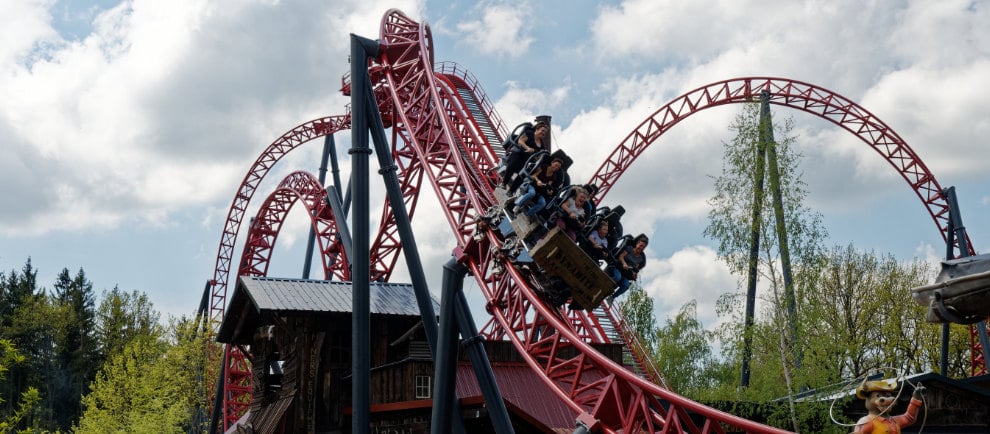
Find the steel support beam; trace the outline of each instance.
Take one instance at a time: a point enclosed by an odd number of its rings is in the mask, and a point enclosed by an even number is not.
[[[354,258],[350,258],[352,266],[352,329],[354,334],[352,345],[352,434],[367,434],[370,429],[370,287],[369,160],[368,132],[369,128],[366,89],[370,89],[369,82],[368,59],[377,55],[379,43],[351,34],[351,64],[352,146],[349,152],[352,156],[352,180],[351,189],[354,200],[354,211],[352,218]]]

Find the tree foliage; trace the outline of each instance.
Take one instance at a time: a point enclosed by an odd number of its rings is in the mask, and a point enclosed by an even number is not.
[[[729,128],[737,133],[731,142],[725,143],[722,172],[715,180],[715,192],[710,201],[709,224],[703,233],[716,241],[718,255],[739,278],[741,288],[754,270],[766,289],[761,297],[763,322],[722,337],[730,348],[738,349],[748,335],[752,342],[752,358],[745,361],[755,368],[751,374],[756,378],[771,371],[782,375],[772,383],[785,385],[784,395],[791,397],[795,391],[793,383],[794,370],[800,365],[800,354],[794,343],[802,338],[794,335],[799,318],[791,307],[796,302],[786,290],[785,272],[800,279],[800,272],[817,262],[826,233],[818,215],[803,204],[807,191],[799,173],[800,154],[792,147],[796,139],[789,134],[794,125],[790,119],[770,125],[760,115],[760,103],[746,104]],[[775,342],[758,349],[755,342],[757,336],[763,337],[772,336]],[[757,263],[751,263],[754,230],[758,238]],[[792,269],[783,270],[781,260],[781,253],[787,251]],[[798,429],[798,417],[791,401],[793,429]],[[758,385],[743,392],[751,394],[760,392],[762,387]],[[735,351],[741,364],[747,351]],[[786,245],[781,244],[781,229],[786,235]],[[768,143],[761,144],[764,136],[774,139]],[[766,167],[773,169],[767,174]]]
[[[832,249],[813,279],[805,282],[800,292],[802,315],[801,332],[805,337],[805,361],[818,369],[813,376],[829,381],[859,377],[882,369],[890,369],[906,372],[937,371],[941,350],[941,327],[924,322],[926,308],[912,302],[910,288],[929,283],[936,272],[934,264],[916,259],[910,262],[899,262],[892,256],[860,251],[850,246]],[[965,376],[969,349],[969,334],[965,327],[957,326],[950,332],[950,361],[948,376]]]
[[[54,383],[54,343],[56,335],[64,328],[64,312],[54,305],[41,289],[36,286],[38,272],[33,266],[29,258],[20,272],[0,273],[0,313],[0,338],[7,340],[24,359],[8,366],[5,380],[0,386],[2,403],[1,415],[17,422],[9,426],[15,430],[28,428],[57,429],[55,423],[51,420],[52,406],[50,401],[41,402],[58,386]],[[24,402],[30,402],[31,408],[24,408]]]
[[[654,304],[652,299],[636,281],[632,281],[629,291],[627,293],[626,300],[619,305],[621,314],[628,327],[633,330],[641,342],[645,350],[651,353],[655,351],[657,343],[655,332],[657,325],[653,312]]]
[[[37,271],[29,258],[21,270],[0,274],[0,432],[68,432],[74,427],[91,432],[178,432],[192,425],[190,409],[196,404],[204,407],[204,389],[198,381],[205,362],[203,333],[197,333],[194,322],[187,319],[173,320],[167,328],[161,325],[160,317],[145,293],[115,289],[104,292],[98,308],[92,285],[81,268],[74,274],[63,268],[50,290],[37,286]],[[120,410],[119,402],[127,402],[126,411]],[[80,419],[85,403],[87,418]]]
[[[929,283],[934,275],[933,265],[917,259],[901,263],[892,256],[857,250],[853,245],[826,250],[822,246],[827,234],[819,215],[802,204],[807,193],[799,168],[800,156],[793,148],[794,138],[788,136],[792,123],[788,120],[774,130],[776,155],[780,172],[781,199],[793,274],[795,310],[787,310],[778,241],[770,194],[763,195],[758,272],[760,282],[755,322],[750,330],[744,330],[744,294],[740,291],[723,294],[716,305],[722,323],[712,331],[705,331],[689,304],[657,330],[657,360],[662,360],[664,375],[685,395],[709,402],[751,402],[768,402],[797,392],[834,385],[883,369],[888,373],[915,373],[935,370],[940,356],[940,326],[924,323],[925,308],[915,305],[910,296],[910,288]],[[718,254],[743,286],[747,280],[754,201],[754,166],[757,162],[756,142],[759,136],[759,105],[748,105],[731,127],[737,134],[731,143],[726,143],[721,177],[715,178],[715,191],[705,235],[716,241]],[[821,423],[825,414],[818,405],[797,405],[791,400],[764,413],[774,425],[804,432],[844,432],[841,427]],[[950,337],[949,376],[965,376],[969,356],[969,334],[965,327],[953,327]],[[743,355],[743,339],[748,331],[752,337],[752,375],[749,388],[739,388],[739,372]],[[706,353],[701,341],[718,348],[716,357]],[[700,359],[707,369],[691,365]]]
[[[97,346],[95,332],[95,297],[92,284],[86,277],[85,272],[81,269],[72,277],[67,267],[59,274],[55,283],[52,299],[53,309],[59,312],[62,325],[56,328],[55,342],[55,353],[50,390],[46,394],[47,408],[57,427],[65,429],[71,426],[78,418],[81,412],[80,399],[88,390],[89,385],[95,377],[95,373],[102,360],[96,350]]]
[[[197,406],[205,403],[197,376],[205,363],[203,348],[205,343],[203,335],[197,333],[195,322],[184,318],[171,322],[166,334],[140,334],[124,344],[120,351],[114,353],[98,375],[91,392],[83,398],[84,412],[75,433],[116,433],[139,432],[182,433],[189,429]]]
[[[749,266],[748,254],[750,250],[755,186],[754,167],[765,164],[759,157],[757,150],[760,128],[759,103],[745,104],[743,112],[737,116],[729,128],[737,133],[732,141],[724,144],[722,174],[714,179],[715,194],[710,199],[709,223],[703,234],[716,242],[719,256],[735,275],[745,275]],[[821,242],[828,234],[821,223],[820,215],[806,207],[803,202],[808,192],[799,172],[800,154],[793,146],[797,138],[790,135],[794,122],[789,118],[774,125],[775,151],[779,172],[781,199],[784,209],[786,230],[792,258],[795,264],[814,263],[821,250]],[[763,195],[760,238],[761,256],[759,271],[762,278],[780,281],[780,269],[775,267],[779,252],[771,194]]]
[[[13,402],[15,410],[11,412],[5,412],[0,419],[0,433],[6,433],[12,431],[25,419],[35,412],[41,399],[37,389],[29,386],[21,395],[19,402]],[[0,339],[0,381],[5,380],[10,367],[24,362],[26,358],[17,351],[12,342],[4,339]]]
[[[714,381],[720,377],[718,371],[722,366],[712,353],[709,334],[697,318],[697,302],[693,300],[682,306],[674,319],[667,318],[663,326],[656,330],[656,354],[661,370],[673,390],[685,393],[695,394],[710,388],[714,385]]]
[[[161,332],[159,322],[160,316],[154,309],[146,294],[137,291],[127,292],[115,287],[110,292],[104,292],[102,301],[97,311],[98,324],[96,330],[98,351],[105,360],[109,360],[115,355],[122,351],[125,345],[139,336],[158,336]]]

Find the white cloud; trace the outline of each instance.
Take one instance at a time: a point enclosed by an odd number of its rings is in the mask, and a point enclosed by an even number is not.
[[[530,22],[535,19],[531,16],[531,9],[524,5],[500,4],[487,4],[483,3],[479,6],[481,19],[458,23],[456,27],[458,31],[464,35],[465,41],[478,49],[481,53],[486,54],[509,57],[519,57],[526,54],[533,39],[528,30]]]
[[[642,281],[647,282],[644,289],[653,298],[656,318],[662,323],[665,318],[673,318],[683,305],[694,299],[697,303],[698,318],[707,329],[712,329],[720,322],[715,310],[715,304],[721,294],[736,291],[736,279],[712,249],[706,246],[686,246],[667,258],[648,258],[647,268],[644,268]]]
[[[0,65],[2,65],[2,73],[6,75],[13,66],[29,60],[33,56],[42,55],[54,45],[60,44],[56,33],[50,26],[52,18],[49,9],[53,0],[22,1],[6,2],[4,6],[5,13],[0,16]],[[42,53],[33,53],[34,49]]]
[[[500,99],[495,102],[499,115],[508,125],[511,130],[517,122],[532,121],[536,115],[552,114],[555,109],[568,102],[569,88],[565,85],[547,90],[521,87],[519,83],[510,80],[504,85],[507,89]],[[556,122],[552,122],[557,126]]]
[[[964,65],[939,68],[917,66],[890,73],[881,78],[863,97],[862,105],[869,108],[898,132],[915,152],[935,174],[980,175],[985,173],[985,158],[990,157],[990,153],[985,145],[985,139],[990,133],[990,123],[986,115],[990,110],[990,103],[979,90],[985,87],[985,79],[990,73],[990,58],[984,57]]]
[[[127,220],[160,225],[177,209],[216,200],[233,192],[248,166],[242,155],[255,155],[292,126],[321,116],[344,113],[347,99],[339,94],[340,78],[347,69],[350,31],[376,40],[382,15],[395,2],[357,2],[292,5],[279,2],[244,2],[222,6],[200,0],[165,2],[139,0],[122,3],[95,16],[90,34],[63,41],[52,27],[51,2],[14,2],[17,19],[1,27],[5,35],[0,43],[0,97],[6,102],[0,109],[3,149],[14,157],[1,162],[0,181],[9,186],[24,185],[25,202],[16,215],[0,212],[0,221],[6,234],[40,234],[48,231],[113,226]],[[423,7],[421,1],[405,1],[398,5],[415,20]],[[73,204],[70,210],[61,206],[66,200]]]
[[[712,26],[711,21],[725,21],[738,2],[725,2],[721,6],[703,2],[661,2],[645,0],[631,0],[614,7],[605,6],[592,24],[593,39],[598,51],[608,57],[643,56],[663,59],[707,57],[716,52],[731,25],[731,19],[726,25]]]
[[[931,245],[926,243],[920,243],[915,249],[915,253],[914,257],[926,262],[937,264],[945,259],[944,250],[945,250],[944,245],[938,249]]]
[[[945,68],[967,65],[977,58],[986,58],[990,53],[990,28],[986,25],[990,20],[990,5],[984,1],[951,0],[938,2],[918,1],[910,2],[908,7],[899,17],[898,23],[889,33],[887,45],[900,58],[928,69]]]

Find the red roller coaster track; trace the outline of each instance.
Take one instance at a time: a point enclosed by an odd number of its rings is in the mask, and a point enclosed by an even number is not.
[[[703,406],[681,396],[642,377],[597,352],[591,344],[611,342],[601,323],[618,319],[606,308],[602,317],[582,311],[565,314],[549,306],[528,285],[524,273],[505,262],[506,273],[494,273],[496,257],[491,251],[501,243],[495,232],[473,237],[478,218],[494,204],[492,171],[498,162],[491,145],[506,134],[503,126],[475,80],[464,71],[446,65],[434,72],[432,40],[429,28],[392,9],[382,20],[379,57],[373,63],[371,77],[382,113],[392,132],[392,150],[406,207],[412,218],[424,177],[429,180],[455,236],[457,257],[471,272],[486,298],[491,318],[482,329],[487,338],[511,340],[533,371],[591,428],[603,432],[663,432],[722,433],[728,429],[760,433],[782,431]],[[860,106],[826,89],[787,79],[765,77],[726,80],[693,90],[661,108],[630,133],[592,177],[602,188],[599,199],[612,188],[620,176],[649,145],[680,120],[705,108],[754,100],[764,88],[771,92],[771,103],[794,108],[820,116],[859,136],[889,162],[917,193],[945,237],[948,208],[935,179],[914,152],[889,127]],[[325,278],[349,279],[347,259],[336,237],[336,225],[322,198],[326,191],[311,176],[298,172],[289,175],[265,201],[249,228],[237,275],[264,275],[282,222],[294,202],[303,202],[312,218],[322,254]],[[215,329],[223,318],[231,259],[244,213],[262,179],[280,158],[304,142],[350,128],[349,115],[320,118],[295,127],[271,144],[253,164],[234,198],[221,239],[211,293],[210,317]],[[377,234],[371,246],[371,279],[388,280],[401,249],[392,213],[386,202]],[[224,428],[235,421],[249,400],[249,376],[242,356],[234,349],[227,363],[224,398]],[[985,367],[974,351],[974,372]]]

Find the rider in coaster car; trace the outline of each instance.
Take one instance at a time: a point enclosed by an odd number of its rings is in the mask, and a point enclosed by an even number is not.
[[[515,141],[508,141],[510,143],[507,156],[501,185],[509,192],[514,191],[522,181],[521,179],[514,180],[515,175],[521,170],[530,156],[539,151],[544,150],[549,151],[549,125],[544,122],[537,122],[535,125],[523,124],[523,131],[517,136]]]
[[[645,234],[641,234],[636,237],[631,245],[626,246],[619,254],[617,260],[617,266],[609,268],[612,279],[618,283],[618,287],[614,293],[609,297],[610,301],[618,297],[629,289],[630,281],[638,279],[638,272],[644,268],[646,263],[645,249],[650,241]]]
[[[615,266],[618,262],[617,257],[627,243],[631,243],[632,235],[625,239],[622,235],[621,217],[625,214],[625,209],[621,205],[614,208],[607,206],[596,207],[595,212],[586,218],[584,227],[579,235],[578,243],[592,259],[596,260],[600,265],[604,260],[605,266]]]
[[[574,194],[560,205],[560,215],[556,222],[557,227],[561,229],[570,237],[572,241],[577,241],[577,234],[583,227],[586,214],[585,204],[588,202],[588,192],[581,186],[573,188]]]
[[[579,244],[592,259],[598,263],[604,260],[608,254],[610,248],[608,236],[609,232],[609,224],[607,220],[600,220],[596,229],[590,232],[586,238],[581,240]]]
[[[539,166],[521,186],[523,193],[516,202],[516,206],[513,211],[517,215],[525,209],[525,216],[532,217],[545,208],[549,198],[553,197],[564,181],[564,161],[558,157],[553,157],[549,163]]]

